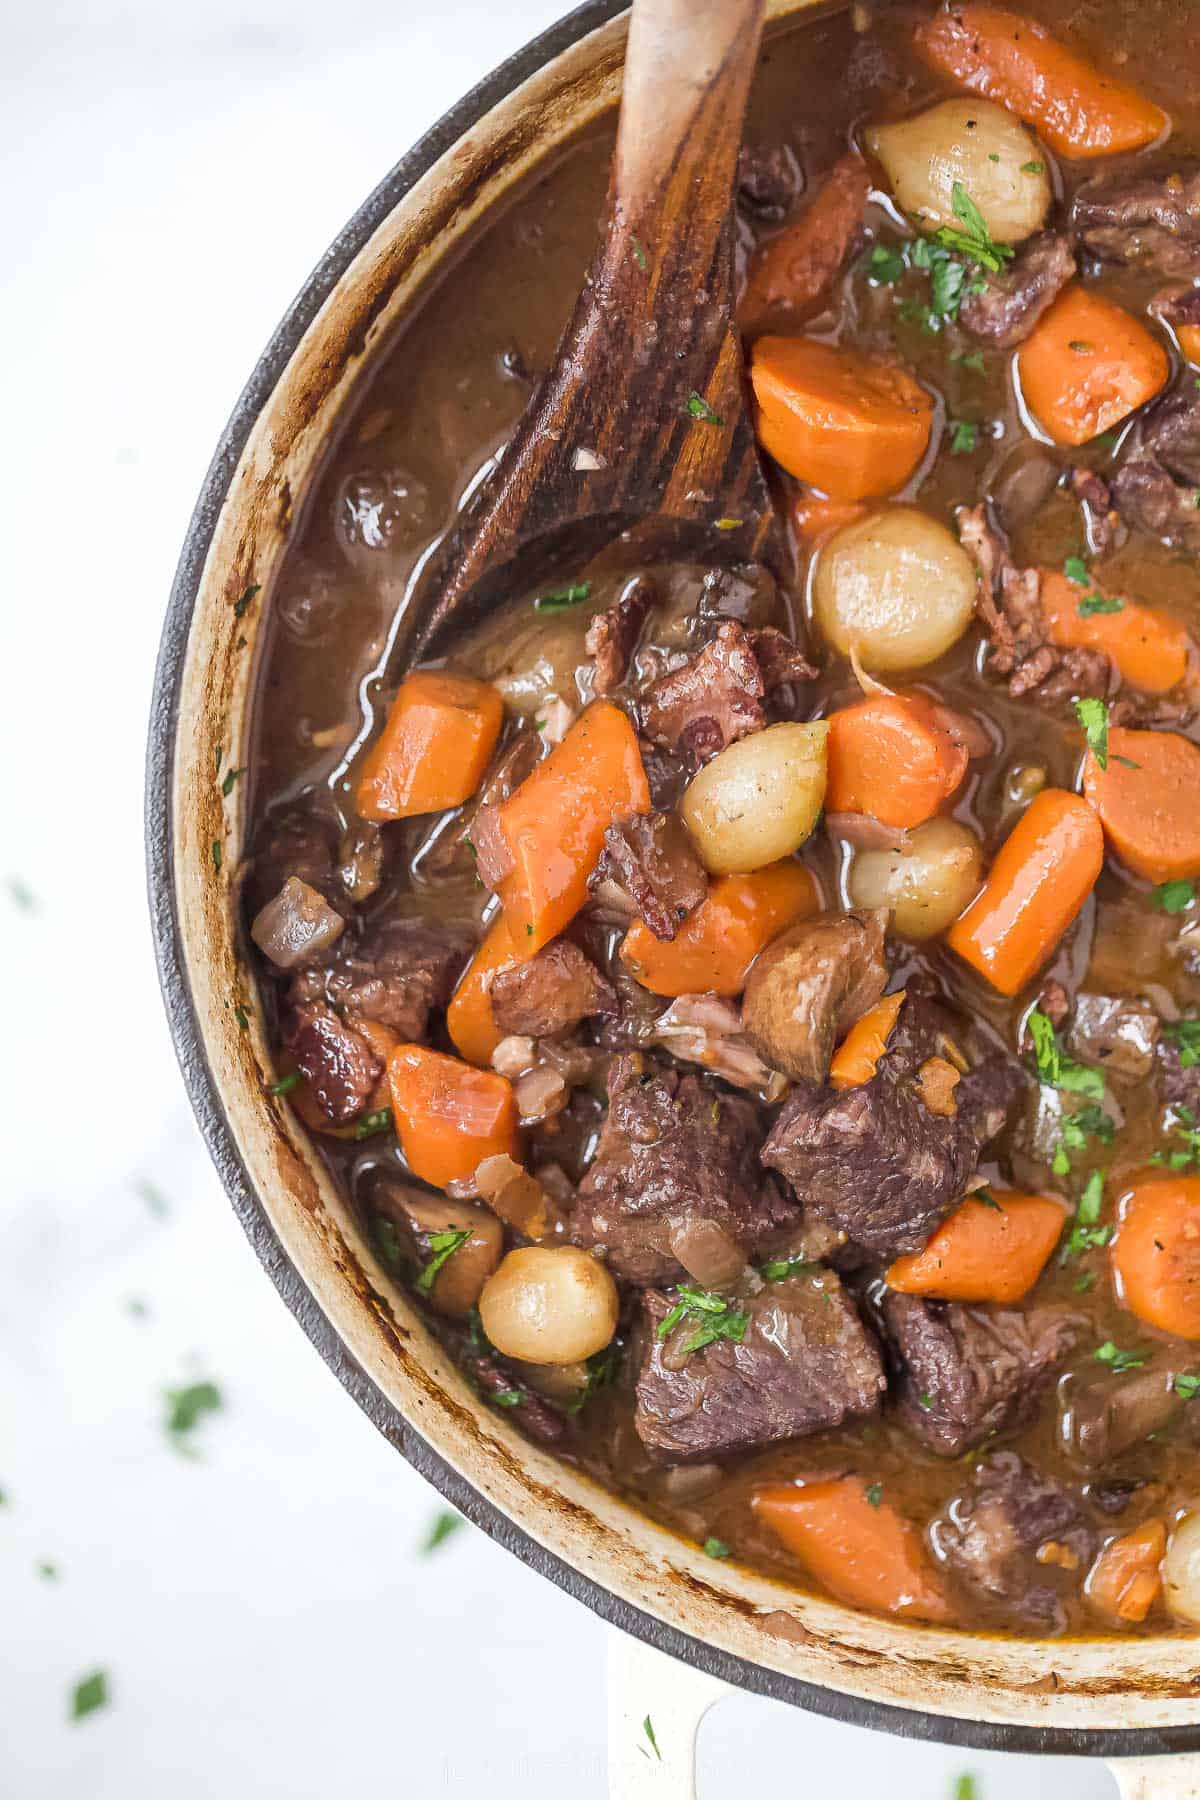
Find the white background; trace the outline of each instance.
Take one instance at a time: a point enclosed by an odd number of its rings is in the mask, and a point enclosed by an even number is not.
[[[178,548],[213,445],[263,343],[322,249],[391,163],[465,89],[562,10],[560,0],[4,0],[0,10],[0,217],[3,221],[0,596],[0,948],[4,969],[0,1070],[0,1793],[5,1800],[334,1799],[357,1792],[597,1800],[603,1793],[603,1626],[468,1527],[427,1558],[418,1551],[440,1502],[356,1412],[285,1312],[242,1238],[193,1128],[160,1012],[142,894],[142,745],[157,637]],[[739,1696],[714,1712],[702,1733],[702,1800],[754,1792],[944,1796],[971,1769],[981,1800],[1083,1800],[1112,1792],[1100,1767],[1006,1759],[899,1743]],[[203,1376],[221,1385],[225,1409],[203,1425],[198,1461],[177,1454],[162,1431],[164,1389]],[[95,1667],[108,1671],[112,1705],[79,1724],[66,1721],[70,1689]],[[162,1191],[162,1217],[140,1188]]]

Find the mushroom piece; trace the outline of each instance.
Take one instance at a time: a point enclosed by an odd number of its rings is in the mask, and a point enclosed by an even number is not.
[[[882,948],[888,914],[883,908],[815,918],[791,927],[764,950],[751,970],[743,1000],[743,1025],[747,1036],[768,1062],[795,1080],[824,1081],[838,1040],[881,998],[888,977]]]

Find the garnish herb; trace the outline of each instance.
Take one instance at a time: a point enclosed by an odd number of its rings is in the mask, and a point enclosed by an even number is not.
[[[881,1483],[873,1483],[866,1488],[865,1495],[869,1505],[873,1508],[878,1508],[882,1501],[883,1489]]]
[[[644,272],[648,269],[648,259],[645,249],[635,235],[632,239],[633,255],[639,268]]]
[[[1156,1151],[1149,1160],[1154,1164],[1167,1166],[1176,1172],[1200,1166],[1200,1131],[1196,1127],[1194,1115],[1188,1107],[1178,1106],[1174,1110],[1182,1123],[1172,1127],[1172,1134],[1182,1147],[1166,1152]]]
[[[420,1549],[420,1554],[425,1557],[435,1552],[464,1525],[465,1521],[461,1514],[444,1508],[436,1514],[428,1530]]]
[[[1045,166],[1043,162],[1035,160],[1024,163],[1021,167],[1021,172],[1036,176],[1042,174]]]
[[[1147,1353],[1130,1350],[1120,1350],[1112,1340],[1108,1340],[1097,1348],[1094,1354],[1095,1359],[1107,1365],[1113,1373],[1118,1374],[1144,1366],[1147,1360]]]
[[[1099,1220],[1103,1202],[1104,1178],[1097,1169],[1089,1176],[1079,1199],[1071,1226],[1063,1245],[1059,1261],[1064,1264],[1075,1256],[1092,1249],[1104,1247],[1111,1239],[1114,1228],[1110,1225],[1100,1225]]]
[[[142,1200],[154,1217],[163,1218],[168,1215],[169,1208],[165,1195],[152,1181],[140,1179],[134,1183],[134,1190]]]
[[[1071,555],[1066,558],[1063,565],[1063,571],[1067,578],[1077,585],[1089,586],[1091,578],[1085,561],[1080,555]]]
[[[1107,615],[1120,613],[1123,609],[1123,602],[1120,598],[1105,596],[1095,592],[1089,594],[1078,603],[1077,610],[1078,615],[1084,618],[1095,615]]]
[[[9,894],[17,908],[23,912],[30,913],[36,912],[38,907],[37,900],[33,892],[21,878],[14,876],[10,876],[7,883]]]
[[[686,410],[693,419],[706,424],[720,427],[725,424],[724,418],[716,412],[700,394],[693,390],[688,398]]]
[[[233,610],[236,618],[241,619],[245,614],[252,601],[261,590],[261,584],[251,584],[243,592],[240,598],[235,602]]]
[[[240,1003],[234,1006],[234,1016],[240,1030],[244,1031],[248,1029],[249,1022],[248,1015],[244,1006]]]
[[[648,1714],[643,1721],[643,1730],[654,1752],[655,1757],[660,1761],[662,1760],[661,1753],[658,1746],[651,1718]]]
[[[439,1273],[448,1261],[468,1240],[473,1235],[470,1228],[433,1233],[429,1238],[430,1260],[418,1275],[415,1285],[419,1292],[429,1294]]]
[[[950,449],[952,454],[971,454],[977,447],[980,426],[972,422],[962,421],[951,422]]]
[[[950,357],[951,362],[959,365],[970,372],[982,375],[986,373],[986,366],[984,357],[982,352],[976,350],[968,352],[956,352]]]
[[[1012,246],[996,243],[992,238],[982,214],[961,183],[955,182],[952,189],[952,208],[963,229],[945,226],[939,228],[933,235],[937,245],[964,255],[992,273],[998,272],[1016,255]]]
[[[227,772],[221,785],[221,792],[224,797],[229,797],[237,781],[245,772],[245,766],[240,767],[230,767]]]
[[[213,840],[211,846],[211,858],[214,871],[219,874],[222,868],[223,858],[223,849],[220,840]]]
[[[555,613],[564,611],[587,600],[591,594],[591,582],[582,582],[568,585],[564,588],[536,597],[533,602],[533,607],[536,612]]]
[[[679,1286],[679,1298],[657,1328],[657,1336],[663,1340],[685,1317],[698,1323],[699,1328],[682,1349],[686,1356],[722,1338],[738,1342],[743,1340],[750,1321],[749,1312],[734,1308],[724,1297],[690,1286]]]
[[[110,1699],[106,1672],[96,1669],[77,1683],[71,1693],[69,1717],[73,1723],[108,1705]]]
[[[1185,1069],[1193,1067],[1200,1063],[1200,1018],[1189,1018],[1165,1023],[1163,1027],[1163,1035],[1178,1046],[1181,1067]]]
[[[268,1091],[271,1095],[278,1096],[286,1095],[294,1090],[299,1083],[301,1078],[298,1071],[292,1071],[270,1086]]]
[[[863,268],[869,279],[880,285],[891,286],[900,280],[907,266],[904,250],[899,247],[876,242],[864,261]]]
[[[1107,1145],[1113,1141],[1115,1130],[1113,1119],[1098,1105],[1091,1103],[1075,1111],[1064,1115],[1061,1128],[1061,1142],[1064,1150],[1078,1153],[1085,1149],[1088,1137],[1095,1137]],[[1066,1173],[1061,1169],[1056,1169],[1055,1173]]]
[[[954,1788],[954,1800],[976,1800],[976,1785],[974,1776],[966,1773],[957,1777]]]
[[[392,1128],[393,1117],[391,1108],[384,1108],[364,1114],[356,1124],[354,1134],[355,1140],[361,1140]]]
[[[614,1339],[608,1346],[589,1357],[586,1362],[586,1378],[581,1390],[567,1403],[566,1410],[571,1415],[578,1414],[594,1394],[602,1388],[611,1384],[615,1378],[620,1360],[620,1348]]]
[[[1173,1385],[1177,1395],[1185,1401],[1190,1401],[1200,1394],[1200,1374],[1183,1373],[1175,1377]]]
[[[41,1561],[36,1566],[38,1575],[41,1579],[49,1581],[57,1581],[59,1577],[59,1570],[56,1564],[48,1561]]]
[[[204,1415],[222,1410],[223,1400],[219,1388],[209,1380],[179,1388],[165,1390],[164,1397],[166,1412],[164,1426],[169,1438],[177,1448],[188,1454],[195,1454],[188,1437],[195,1429]]]
[[[929,1394],[923,1392],[918,1398],[918,1403],[922,1409],[928,1411],[932,1409],[932,1400]]]
[[[1196,892],[1194,882],[1186,879],[1176,879],[1157,886],[1150,895],[1151,904],[1159,910],[1172,914],[1181,912],[1196,900]]]
[[[722,1560],[728,1558],[731,1554],[730,1546],[720,1539],[714,1536],[710,1536],[705,1541],[703,1547],[705,1554],[716,1560]]]
[[[520,1405],[524,1397],[520,1389],[512,1388],[502,1391],[488,1394],[487,1398],[494,1405],[505,1408],[512,1408]]]
[[[1108,704],[1103,700],[1093,696],[1074,701],[1074,709],[1080,725],[1083,729],[1087,746],[1101,770],[1106,770],[1108,766]]]
[[[404,1256],[395,1222],[381,1214],[374,1214],[372,1221],[373,1234],[383,1261],[393,1271],[398,1270],[404,1261]]]
[[[772,1260],[762,1265],[759,1272],[763,1279],[772,1282],[777,1282],[798,1275],[814,1272],[817,1265],[803,1257],[795,1256],[784,1259]]]
[[[1104,1099],[1105,1084],[1102,1072],[1077,1063],[1063,1052],[1057,1042],[1052,1021],[1036,1006],[1028,1015],[1027,1024],[1033,1044],[1035,1071],[1040,1083],[1069,1092],[1080,1093],[1094,1102]]]

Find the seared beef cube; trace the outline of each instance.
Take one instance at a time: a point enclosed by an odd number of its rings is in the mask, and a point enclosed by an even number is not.
[[[1181,1044],[1168,1027],[1158,1041],[1157,1056],[1160,1080],[1160,1092],[1163,1103],[1170,1108],[1190,1114],[1200,1123],[1200,1062],[1185,1064]]]
[[[596,696],[606,696],[624,680],[647,617],[659,598],[654,583],[646,575],[638,575],[630,581],[614,606],[593,616],[586,635],[585,647],[595,664],[593,691]]]
[[[1107,1071],[1127,1081],[1143,1081],[1153,1069],[1155,1047],[1159,1033],[1159,1020],[1151,1007],[1134,999],[1083,992],[1077,998],[1068,1037],[1068,1049],[1081,1061]]]
[[[1078,1338],[1079,1320],[1050,1308],[1036,1307],[1028,1310],[978,1309],[890,1292],[883,1303],[884,1324],[902,1365],[898,1407],[905,1425],[935,1454],[950,1457],[961,1455],[994,1433],[1026,1424],[1036,1411],[1044,1386]]]
[[[803,190],[803,177],[794,153],[789,146],[781,144],[763,145],[743,144],[738,156],[736,196],[739,206],[762,221],[777,222],[783,219]]]
[[[1072,223],[1085,248],[1100,259],[1152,269],[1167,276],[1200,276],[1200,172],[1194,164],[1182,169],[1175,165],[1153,172],[1121,171],[1089,181],[1081,187],[1073,204]]]
[[[578,946],[568,940],[556,939],[526,961],[496,973],[491,990],[492,1013],[500,1032],[537,1038],[563,1032],[581,1020],[596,1014],[616,1014],[617,1000],[613,988]]]
[[[1111,484],[1113,499],[1121,516],[1134,527],[1164,538],[1169,543],[1185,550],[1200,550],[1200,512],[1196,509],[1200,483],[1200,394],[1189,384],[1158,401],[1139,418]]]
[[[344,1124],[361,1113],[383,1073],[383,1063],[366,1040],[325,1004],[302,1004],[294,1009],[284,1033],[284,1041],[320,1107],[335,1124]]]
[[[334,869],[336,837],[333,825],[310,807],[297,806],[281,813],[273,813],[266,822],[256,845],[247,886],[247,904],[251,916],[257,915],[291,877],[297,878],[332,902],[338,898]]]
[[[961,1077],[952,1092],[953,1111],[931,1109],[930,1064],[959,1063],[962,1053],[947,1032],[937,1026],[942,1010],[910,997],[875,1076],[863,1085],[839,1091],[800,1085],[784,1104],[763,1150],[763,1163],[782,1172],[804,1206],[832,1221],[855,1244],[886,1257],[919,1251],[960,1198],[977,1166],[982,1146],[1000,1131],[1026,1080],[1018,1066],[1005,1057],[991,1058]]]
[[[695,1314],[684,1318],[664,1340],[657,1332],[674,1304],[674,1296],[650,1290],[642,1297],[649,1339],[637,1384],[636,1430],[651,1455],[662,1461],[704,1460],[842,1425],[847,1419],[867,1417],[877,1412],[886,1382],[878,1349],[833,1271],[823,1268],[771,1284],[746,1302],[729,1301],[730,1311],[748,1314],[742,1338],[721,1337],[688,1354],[688,1344],[700,1327]]]
[[[711,643],[682,667],[660,678],[647,691],[640,704],[643,731],[652,741],[676,751],[695,762],[704,762],[736,740],[762,728],[766,718],[761,704],[765,687],[750,637],[744,627],[730,619],[720,625]]]
[[[1026,241],[1007,268],[987,276],[981,292],[967,291],[960,308],[959,321],[965,330],[1001,349],[1011,348],[1024,340],[1074,275],[1076,266],[1069,242],[1063,235],[1045,230]]]
[[[760,671],[766,693],[771,694],[781,686],[793,686],[816,679],[819,671],[788,636],[777,628],[768,626],[750,630],[749,636]]]
[[[1086,1469],[1098,1469],[1164,1427],[1187,1404],[1175,1389],[1176,1378],[1186,1365],[1152,1367],[1115,1377],[1110,1369],[1101,1367],[1065,1376],[1058,1389],[1059,1440],[1073,1460]]]
[[[757,1166],[762,1131],[754,1104],[719,1090],[700,1076],[682,1074],[634,1054],[616,1058],[609,1075],[609,1110],[593,1162],[579,1190],[573,1221],[575,1242],[606,1251],[609,1266],[617,1274],[638,1285],[661,1285],[685,1278],[674,1246],[684,1233],[700,1221],[716,1223],[749,1257],[769,1246],[778,1229],[796,1223],[796,1211]]]
[[[635,815],[608,828],[605,835],[605,846],[590,885],[594,888],[611,879],[626,893],[652,933],[661,940],[673,940],[680,926],[708,895],[707,875],[685,826],[676,814],[656,811],[645,815]]]
[[[836,1043],[881,998],[888,976],[883,950],[887,912],[861,911],[803,921],[776,938],[757,958],[746,985],[743,1007],[743,1025],[754,1046],[778,1070],[796,1080],[823,1081],[827,1075]]]
[[[325,998],[350,1021],[371,1020],[388,1027],[406,1042],[423,1040],[431,1010],[444,1008],[473,946],[474,936],[470,929],[413,917],[396,917],[371,926],[345,953],[327,974],[324,985]]]
[[[930,1540],[941,1561],[968,1590],[991,1622],[1061,1632],[1067,1623],[1066,1598],[1080,1591],[1094,1552],[1095,1538],[1074,1495],[1055,1482],[1039,1474],[1012,1452],[998,1452],[978,1464],[972,1488],[956,1497],[930,1527]]]

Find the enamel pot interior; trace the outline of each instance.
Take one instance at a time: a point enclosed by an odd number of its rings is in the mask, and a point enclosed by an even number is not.
[[[487,213],[582,127],[612,111],[618,100],[625,25],[616,0],[591,0],[471,93],[380,185],[327,253],[265,351],[219,447],[189,530],[166,622],[151,719],[148,816],[151,899],[158,957],[176,1046],[204,1134],[242,1222],[281,1294],[327,1362],[379,1429],[479,1526],[616,1624],[730,1682],[859,1723],[978,1746],[1134,1755],[1200,1745],[1197,1657],[1191,1639],[1035,1643],[908,1626],[862,1615],[702,1554],[532,1444],[472,1394],[383,1269],[285,1102],[267,1093],[273,1076],[234,906],[244,818],[211,778],[217,750],[243,763],[258,634],[289,534],[331,430],[386,347],[391,330]],[[804,11],[806,0],[773,0],[774,20]]]

